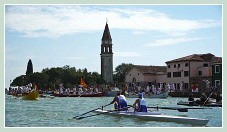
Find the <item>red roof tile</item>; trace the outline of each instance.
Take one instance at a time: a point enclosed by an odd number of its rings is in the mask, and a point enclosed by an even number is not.
[[[217,57],[210,53],[206,53],[208,54],[194,54],[187,56],[183,57],[168,61],[166,63],[180,62],[185,61],[203,61],[212,62],[216,62],[216,61],[220,62],[221,58],[222,57]]]
[[[132,66],[144,74],[153,73],[162,72],[166,72],[167,69],[166,66],[147,66],[137,65]]]

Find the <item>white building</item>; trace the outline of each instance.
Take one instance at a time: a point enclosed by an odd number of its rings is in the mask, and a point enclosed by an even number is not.
[[[138,86],[144,87],[154,85],[160,85],[160,83],[163,83],[167,81],[166,72],[166,66],[150,66],[134,65],[132,69],[126,74],[126,84],[127,82],[129,87]]]

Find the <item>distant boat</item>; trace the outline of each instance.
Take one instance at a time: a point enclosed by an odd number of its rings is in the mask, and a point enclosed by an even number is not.
[[[57,93],[53,94],[53,96],[58,97],[102,97],[103,95],[103,93],[101,92],[97,92],[99,93],[85,94],[86,93],[78,94],[61,94]]]
[[[167,98],[168,96],[168,91],[164,92],[162,92],[158,94],[146,94],[145,93],[144,98]],[[125,95],[125,97],[130,98],[138,98],[138,94],[135,94],[129,93]]]
[[[109,97],[113,97],[117,96],[117,93],[120,92],[120,89],[116,87],[112,88],[110,88],[110,91],[105,91],[105,96]]]
[[[56,97],[55,96],[44,94],[40,94],[39,97],[42,98],[48,98],[52,99]]]
[[[22,95],[22,99],[27,100],[37,100],[39,97],[39,93],[35,90],[30,91],[28,94],[27,94],[23,96]]]
[[[222,107],[222,103],[212,102],[208,102],[203,105],[203,103],[199,104],[194,101],[190,102],[185,102],[181,101],[177,103],[177,105],[181,105],[190,106],[199,106],[212,107]]]
[[[39,97],[38,88],[36,84],[34,84],[34,89],[32,90],[27,94],[23,96],[22,95],[22,99],[27,100],[37,100]]]

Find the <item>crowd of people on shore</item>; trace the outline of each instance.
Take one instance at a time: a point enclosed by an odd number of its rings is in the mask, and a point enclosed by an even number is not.
[[[69,95],[73,95],[80,94],[78,95],[85,94],[93,94],[98,93],[101,91],[96,87],[87,87],[85,88],[79,85],[78,87],[70,88],[64,88],[63,85],[59,85],[61,86],[57,89],[45,91],[41,90],[37,91],[41,94],[45,93],[56,94]],[[34,89],[34,85],[33,87],[32,83],[28,83],[30,84],[23,86],[19,86],[9,87],[9,89],[5,89],[5,94],[16,96],[21,96],[27,94]]]
[[[60,88],[55,90],[54,93],[56,94],[71,95],[69,94],[74,95],[83,95],[81,94],[85,95],[99,93],[99,89],[96,87],[87,87],[85,88],[81,86],[76,87],[72,88],[65,88],[62,86],[60,86]]]
[[[5,93],[10,95],[17,96],[22,96],[27,94],[31,91],[35,89],[35,87],[33,87],[32,83],[30,83],[24,86],[19,87],[19,86],[14,87],[10,87],[9,90],[5,89]]]

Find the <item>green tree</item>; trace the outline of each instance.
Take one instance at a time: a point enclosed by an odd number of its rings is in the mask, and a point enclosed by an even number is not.
[[[118,82],[116,83],[121,84],[125,83],[125,77],[127,73],[133,66],[133,64],[128,63],[130,64],[121,63],[123,64],[119,65],[115,68],[115,72],[113,73],[115,73],[113,77],[114,77],[114,82]]]
[[[38,88],[38,89],[42,90],[46,90],[46,89],[48,86],[48,82],[49,76],[47,75],[48,74],[42,73],[34,72],[36,73],[30,74],[28,78],[30,79],[28,79],[30,84],[31,82],[33,85],[36,84]]]
[[[46,68],[41,71],[42,72],[31,73],[27,75],[22,75],[18,77],[13,80],[12,85],[16,85],[20,86],[29,84],[30,83],[36,83],[39,89],[46,90],[50,88],[51,89],[59,88],[59,86],[62,82],[63,83],[65,88],[71,88],[80,84],[80,79],[82,78],[85,80],[86,84],[90,86],[93,85],[102,84],[105,82],[101,79],[101,75],[97,72],[88,72],[88,71],[85,67],[83,70],[79,69],[77,71],[75,67],[71,67],[68,65],[66,65],[62,67],[52,68]]]
[[[17,77],[13,80],[12,85],[15,86],[24,86],[25,85],[27,81],[26,80],[25,81],[26,77],[25,75],[22,75]]]
[[[101,77],[101,75],[97,72],[93,72],[91,73],[92,79],[93,79],[95,84],[103,84],[104,82]]]
[[[75,84],[76,86],[77,81],[76,83],[77,79],[75,78],[77,78],[76,73],[76,68],[75,67],[71,67],[67,65],[63,67],[62,78],[61,76],[62,80],[62,83],[65,85],[63,86],[69,88],[74,87]]]
[[[31,59],[29,59],[27,66],[26,76],[27,75],[34,73],[33,72],[33,67]]]

